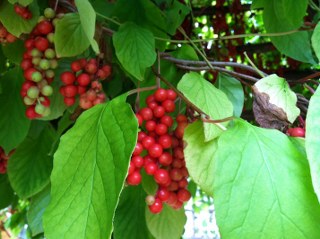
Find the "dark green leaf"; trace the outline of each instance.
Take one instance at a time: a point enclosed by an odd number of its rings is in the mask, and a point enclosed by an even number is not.
[[[42,220],[43,214],[50,201],[50,186],[47,186],[46,188],[39,193],[32,197],[31,200],[28,212],[27,213],[28,226],[29,226],[32,232],[32,237],[44,232],[43,231]]]
[[[2,112],[0,119],[0,145],[8,152],[18,146],[18,144],[22,142],[27,135],[29,128],[30,124],[30,120],[25,117],[25,108],[20,94],[21,86],[23,82],[23,78],[21,70],[17,68],[14,69],[7,72],[7,73],[0,77],[0,84],[2,84],[2,94],[0,94],[0,112]]]
[[[2,46],[2,49],[5,56],[12,62],[18,65],[19,65],[22,59],[23,54],[25,50],[23,41],[19,40],[18,41]]]
[[[150,195],[155,195],[155,192],[156,194],[158,188],[158,184],[155,181],[153,177],[153,176],[146,174],[144,170],[143,170],[141,174],[142,174],[142,178],[143,178],[142,182],[142,186],[145,192]]]
[[[8,206],[9,206],[12,201],[14,197],[14,193],[13,190],[10,185],[7,174],[0,174],[0,210]]]
[[[164,203],[163,209],[160,214],[152,214],[146,206],[146,215],[147,225],[152,235],[157,239],[178,239],[182,236],[185,224],[187,219],[183,208],[179,210],[175,210],[165,204]]]
[[[117,57],[124,68],[132,75],[140,81],[144,80],[144,75],[147,67],[152,66],[156,59],[155,47],[154,38],[151,32],[133,23],[128,22],[124,24],[120,27],[118,32],[113,35],[113,42],[116,52]],[[130,39],[130,41],[127,40]]]
[[[90,42],[81,24],[80,18],[79,14],[75,13],[69,13],[65,14],[63,18],[57,21],[55,32],[54,40],[56,52],[58,57],[69,57],[79,55],[85,51],[90,45]]]
[[[318,63],[320,60],[320,24],[318,23],[314,30],[312,37],[312,46],[318,59]]]
[[[236,239],[241,238],[317,238],[320,233],[320,228],[318,224],[320,217],[320,207],[313,189],[307,160],[285,135],[278,131],[254,127],[247,122],[238,120],[234,127],[223,133],[218,140],[218,149],[215,154],[215,169],[212,173],[214,177],[214,185],[215,206],[217,221],[222,238]]]
[[[33,17],[29,20],[27,21],[23,18],[17,15],[14,10],[14,6],[6,1],[2,1],[2,3],[0,3],[0,20],[2,23],[10,33],[18,37],[23,33],[29,33],[37,23],[39,15],[39,10],[36,2],[33,2],[33,3],[29,5],[29,8],[32,13]]]
[[[31,126],[30,131],[27,137],[18,147],[8,163],[8,175],[12,186],[16,193],[22,198],[28,198],[39,192],[49,183],[52,166],[52,157],[48,156],[55,138],[55,133],[51,126],[44,122],[34,121]]]
[[[66,133],[61,138],[60,145],[54,156],[54,168],[51,177],[52,188],[51,193],[51,201],[44,215],[44,226],[45,234],[48,239],[63,238],[75,238],[79,239],[86,238],[109,238],[112,231],[112,223],[119,196],[123,186],[126,177],[131,155],[134,149],[137,138],[137,132],[138,126],[137,121],[129,105],[123,102],[122,96],[106,104],[100,104],[84,112],[78,119],[75,125]]]
[[[32,0],[8,0],[11,4],[18,3],[21,5],[26,6],[32,3],[34,1]]]
[[[244,94],[243,90],[242,85],[238,80],[230,76],[225,74],[219,73],[218,75],[218,79],[216,85],[217,87],[225,93],[230,101],[232,102],[234,111],[234,116],[239,117],[240,117],[241,114],[243,109],[244,101]]]
[[[146,225],[145,210],[146,205],[145,201],[146,195],[141,186],[134,187],[130,186],[123,190],[121,194],[120,201],[116,211],[114,222],[114,239],[149,239],[149,233]]]

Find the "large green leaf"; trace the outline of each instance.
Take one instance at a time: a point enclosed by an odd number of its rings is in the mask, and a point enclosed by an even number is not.
[[[299,109],[296,105],[297,101],[297,97],[295,93],[290,89],[289,85],[284,78],[279,77],[274,74],[269,76],[265,77],[257,82],[254,86],[260,94],[261,93],[267,94],[270,103],[280,108],[284,111],[289,122],[293,123],[300,113]]]
[[[75,3],[79,13],[80,19],[81,24],[84,31],[84,32],[89,40],[93,49],[96,53],[99,53],[99,47],[97,43],[94,39],[95,32],[96,14],[92,6],[88,0],[75,0]]]
[[[217,88],[221,90],[227,95],[228,99],[232,102],[234,111],[234,116],[239,117],[240,117],[241,114],[243,109],[244,101],[244,94],[242,86],[242,84],[236,79],[235,78],[225,74],[219,73],[218,75],[218,79],[216,83]]]
[[[215,158],[214,185],[215,206],[217,221],[222,238],[256,238],[267,239],[288,238],[292,239],[311,238],[318,238],[320,231],[319,223],[320,219],[320,207],[313,189],[307,159],[291,142],[287,136],[276,130],[257,128],[244,121],[235,122],[235,126],[222,134],[218,141],[218,149],[215,154]]]
[[[52,189],[51,190],[51,201],[44,215],[44,226],[45,234],[48,239],[63,238],[75,238],[79,239],[86,238],[109,238],[112,231],[112,223],[114,214],[123,185],[126,177],[131,155],[134,149],[137,138],[137,132],[138,126],[137,121],[129,105],[123,102],[123,98],[117,98],[106,104],[100,104],[84,112],[78,119],[75,125],[66,133],[61,138],[59,146],[54,156],[54,166],[51,178]]]
[[[318,59],[319,62],[320,60],[320,23],[318,23],[314,30],[314,32],[313,32],[311,40],[312,40],[312,46]]]
[[[188,99],[205,113],[211,117],[209,118],[216,120],[225,118],[229,117],[233,115],[233,105],[227,97],[224,92],[223,92],[204,79],[200,74],[193,72],[191,73],[186,73],[182,78],[178,84],[178,88]],[[210,123],[204,123],[205,141],[209,141],[213,139],[222,133],[222,131],[219,127],[214,124]],[[225,126],[229,123],[227,122],[221,124]]]
[[[69,57],[79,55],[85,51],[90,45],[90,41],[87,36],[86,31],[82,28],[80,17],[78,13],[69,13],[65,14],[63,18],[57,21],[55,28],[55,34],[54,38],[55,48],[58,57]]]
[[[318,197],[319,202],[320,200],[320,156],[319,152],[320,140],[320,127],[319,123],[320,117],[320,86],[310,100],[308,111],[306,119],[306,150],[310,166],[312,179],[314,190]]]
[[[185,129],[184,138],[185,143],[186,141],[186,147],[184,150],[186,165],[188,169],[190,177],[200,186],[202,190],[206,192],[209,195],[213,196],[214,166],[214,155],[217,149],[217,140],[212,140],[208,142],[205,142],[204,132],[202,123],[199,121],[196,122],[191,124]]]
[[[151,32],[133,23],[129,22],[124,24],[120,27],[118,32],[113,35],[113,42],[116,52],[117,57],[124,68],[132,75],[139,80],[144,80],[144,75],[147,67],[152,66],[156,59],[155,46],[154,38]]]
[[[43,229],[42,222],[43,214],[50,201],[50,186],[47,186],[46,188],[39,193],[32,197],[27,215],[28,226],[30,227],[32,234],[32,236],[35,236],[41,233],[43,233]]]
[[[26,6],[32,3],[34,1],[32,0],[8,0],[11,4],[18,3],[24,6]]]
[[[158,214],[152,214],[146,206],[146,216],[147,224],[148,228],[153,236],[157,239],[180,239],[183,233],[184,227],[187,220],[185,213],[184,208],[177,210],[172,209],[169,205],[163,204],[163,210]]]
[[[10,185],[7,174],[0,174],[0,210],[8,206],[9,206],[12,201],[14,197],[14,192]]]
[[[8,162],[8,175],[13,188],[20,198],[28,198],[39,192],[49,183],[52,166],[52,157],[48,156],[55,138],[55,133],[51,126],[44,122],[34,121],[31,126],[30,131],[27,137],[17,148],[15,152]]]
[[[13,43],[12,43],[5,45],[2,46],[2,50],[5,56],[12,62],[19,65],[22,60],[24,51],[25,51],[24,44],[24,42],[20,40],[18,40]]]
[[[18,144],[22,142],[27,135],[29,128],[30,124],[30,120],[25,117],[25,108],[20,94],[21,86],[23,82],[23,78],[21,70],[17,68],[14,69],[7,72],[7,73],[0,77],[0,83],[2,86],[2,92],[0,95],[0,110],[1,114],[0,121],[0,145],[8,152],[18,146]]]
[[[149,233],[146,225],[145,210],[146,204],[145,202],[146,194],[141,186],[133,187],[130,186],[123,190],[121,195],[119,204],[116,211],[114,222],[114,239],[149,239]]]
[[[285,32],[293,30],[300,28],[302,24],[303,18],[306,14],[308,4],[308,0],[293,1],[289,0],[265,0],[255,3],[256,7],[264,7],[263,17],[266,30],[270,33],[278,33]],[[297,60],[314,64],[315,62],[312,55],[311,46],[309,36],[307,32],[297,32],[297,33],[279,36],[271,37],[272,42],[280,52],[289,56]]]
[[[14,6],[6,1],[1,1],[0,6],[0,20],[2,23],[10,33],[18,37],[23,33],[30,33],[33,28],[37,24],[39,15],[39,11],[37,3],[35,2],[29,5],[29,9],[32,13],[33,16],[32,19],[26,20],[23,18],[17,15],[14,10]]]

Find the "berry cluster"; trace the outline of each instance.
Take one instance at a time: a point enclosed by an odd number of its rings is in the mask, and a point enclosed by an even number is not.
[[[103,91],[101,81],[107,78],[111,73],[111,67],[108,65],[104,65],[100,67],[96,59],[80,59],[71,63],[71,71],[64,72],[59,76],[64,85],[60,88],[60,92],[64,97],[64,103],[68,106],[73,105],[76,101],[76,96],[80,94],[79,106],[83,109],[88,109],[98,104],[105,102],[106,96]]]
[[[184,202],[188,201],[191,197],[190,193],[186,188],[188,184],[187,178],[188,172],[185,163],[183,149],[183,136],[184,130],[188,123],[185,115],[179,115],[176,117],[177,127],[173,129],[174,119],[168,114],[175,111],[175,100],[177,96],[173,90],[167,90],[160,88],[154,94],[147,97],[146,101],[147,107],[142,109],[136,114],[141,130],[138,135],[138,140],[131,159],[127,180],[128,185],[138,185],[142,181],[141,172],[142,167],[148,175],[152,175],[159,187],[155,195],[149,195],[146,200],[149,206],[149,210],[153,213],[160,213],[163,207],[163,202],[176,209],[182,208]]]
[[[56,54],[53,42],[55,19],[55,13],[53,9],[49,8],[45,10],[45,16],[41,17],[39,21],[24,44],[26,49],[21,63],[21,67],[24,72],[24,76],[25,80],[20,93],[23,98],[24,103],[27,107],[26,112],[26,116],[30,119],[38,118],[50,115],[50,101],[48,97],[52,95],[53,91],[51,84],[54,78],[55,74],[53,70],[57,68],[58,62],[56,58]]]
[[[1,146],[0,148],[0,174],[5,174],[7,170],[7,163],[9,159],[14,152],[14,150],[13,150],[8,154],[9,155],[5,154],[5,152]]]
[[[18,15],[27,20],[31,19],[32,17],[32,12],[27,8],[29,7],[25,7],[17,3],[15,3],[14,6],[14,10]]]
[[[6,28],[1,24],[1,21],[0,23],[0,43],[11,43],[17,40],[17,38],[15,36],[8,32]]]

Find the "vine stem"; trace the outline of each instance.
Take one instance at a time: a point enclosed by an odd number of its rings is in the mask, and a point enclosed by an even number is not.
[[[313,94],[315,93],[315,90],[311,87],[305,83],[302,85],[307,89]]]
[[[135,94],[146,91],[149,91],[157,89],[157,86],[156,85],[154,86],[139,88],[128,91],[127,95],[129,96]]]
[[[223,119],[215,120],[210,119],[210,116],[208,115],[190,101],[178,90],[168,81],[165,78],[158,74],[154,68],[153,66],[152,69],[152,70],[154,74],[160,78],[162,82],[163,82],[170,88],[175,91],[178,96],[190,107],[197,112],[200,116],[202,121],[215,124],[215,125],[224,131],[228,129],[220,123],[224,122],[229,121],[234,118],[232,117],[228,117]]]
[[[261,72],[249,57],[245,51],[244,54],[246,58],[249,62],[251,65],[262,78],[265,77],[263,73],[264,72]]]
[[[115,20],[104,15],[97,12],[96,11],[96,15],[104,19],[117,25],[120,26],[123,24]]]
[[[59,0],[56,0],[54,8],[55,13],[57,11],[58,3],[59,5]]]
[[[160,54],[158,50],[157,53],[157,60],[158,64],[157,64],[158,66],[157,71],[158,75],[162,74],[161,73],[161,66],[160,61],[161,57],[160,59]],[[157,75],[156,77],[156,83],[158,88],[162,87],[161,86],[161,81],[159,77]]]

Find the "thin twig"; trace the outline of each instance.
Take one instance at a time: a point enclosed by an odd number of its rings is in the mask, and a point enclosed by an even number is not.
[[[249,57],[245,51],[244,54],[246,58],[254,69],[255,69],[258,74],[263,78],[264,76],[263,72],[262,72],[257,68],[253,62]]]
[[[313,94],[315,93],[315,90],[311,87],[305,83],[302,85],[307,89]]]
[[[157,55],[157,64],[158,62],[157,71],[158,75],[162,74],[161,73],[161,62],[160,64],[161,60],[159,51],[158,50]],[[161,81],[159,77],[157,75],[156,77],[156,83],[158,88],[162,87],[161,86]]]
[[[142,92],[147,91],[149,91],[157,89],[157,86],[151,86],[149,87],[139,88],[128,91],[127,94],[128,96]]]

